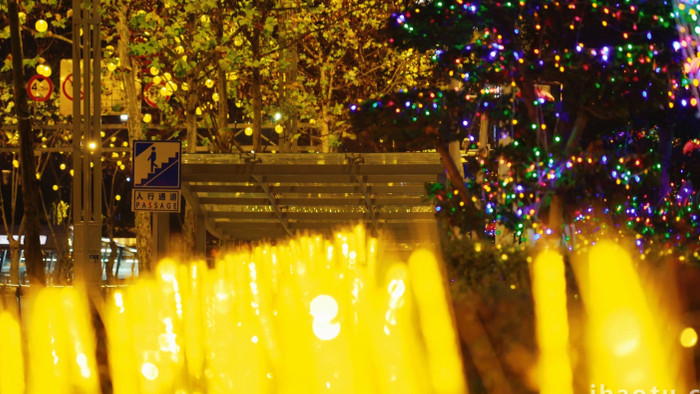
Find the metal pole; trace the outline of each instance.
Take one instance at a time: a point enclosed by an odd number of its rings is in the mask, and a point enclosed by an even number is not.
[[[74,259],[74,275],[76,279],[90,286],[98,285],[101,281],[102,273],[101,255],[102,213],[101,191],[102,187],[101,153],[101,70],[100,66],[101,54],[99,0],[92,0],[89,8],[82,7],[80,0],[73,0],[74,19],[73,26],[73,165],[74,172],[73,205],[74,235],[73,249]]]

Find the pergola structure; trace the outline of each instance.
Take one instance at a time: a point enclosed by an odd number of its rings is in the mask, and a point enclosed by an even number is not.
[[[338,226],[363,222],[371,233],[388,232],[397,239],[410,238],[414,228],[424,225],[434,225],[434,207],[427,197],[425,183],[437,181],[445,172],[437,153],[421,153],[357,154],[327,153],[265,154],[184,154],[182,161],[182,192],[210,233],[223,240],[248,240],[275,239],[306,231],[327,233]]]

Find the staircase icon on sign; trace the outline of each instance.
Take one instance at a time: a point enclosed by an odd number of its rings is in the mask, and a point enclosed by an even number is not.
[[[174,156],[168,157],[167,161],[163,162],[159,165],[155,165],[151,162],[152,165],[151,170],[147,177],[141,179],[138,184],[145,187],[148,186],[169,186],[172,182],[172,177],[174,176],[179,177],[179,170],[178,166],[180,158],[180,153],[176,152]]]

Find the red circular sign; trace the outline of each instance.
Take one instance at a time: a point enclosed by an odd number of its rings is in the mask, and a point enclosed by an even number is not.
[[[145,87],[144,92],[144,100],[150,107],[158,108],[157,100],[160,95],[161,97],[160,90],[166,86],[165,82],[161,81],[158,85],[153,82],[149,82]],[[162,97],[167,101],[170,99],[170,94]]]
[[[73,77],[72,79],[73,74],[72,73],[67,75],[62,85],[62,91],[65,96],[70,100],[72,101],[73,99]],[[82,90],[81,89],[80,95],[80,99],[83,100],[84,96],[84,94]]]
[[[38,102],[42,102],[48,100],[51,95],[53,91],[53,85],[52,81],[48,78],[42,75],[36,74],[29,79],[27,86],[27,90],[29,98],[33,100]]]

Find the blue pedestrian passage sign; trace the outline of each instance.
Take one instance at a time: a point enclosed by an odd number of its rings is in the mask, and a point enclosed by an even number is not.
[[[181,141],[134,141],[133,150],[133,174],[132,211],[180,212],[181,162]]]

